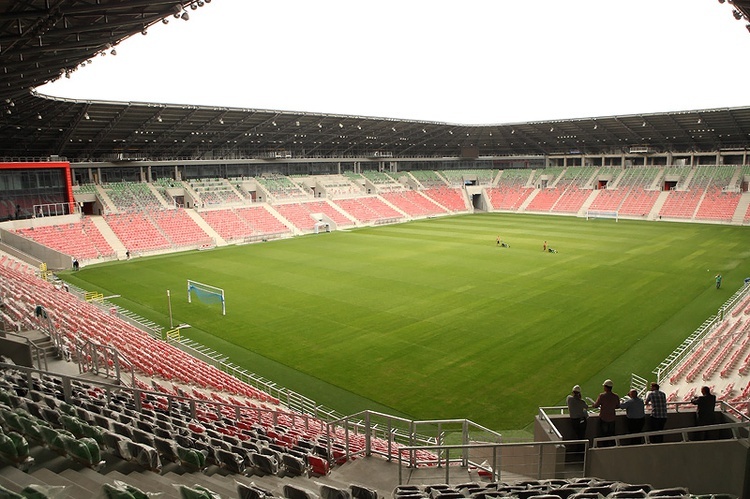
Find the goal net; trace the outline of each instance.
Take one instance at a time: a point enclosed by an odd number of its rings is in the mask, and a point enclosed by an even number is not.
[[[587,210],[586,215],[586,220],[601,218],[606,219],[613,219],[618,222],[619,216],[619,211],[605,211],[591,210]]]
[[[187,285],[188,303],[192,303],[192,297],[193,295],[201,302],[208,304],[215,304],[220,303],[222,308],[222,315],[226,315],[225,300],[224,289],[191,280],[187,280]]]

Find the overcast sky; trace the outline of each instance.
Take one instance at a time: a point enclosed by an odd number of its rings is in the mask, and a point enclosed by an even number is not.
[[[188,10],[189,21],[174,18],[118,45],[116,56],[96,57],[93,63],[54,83],[38,89],[43,93],[81,99],[172,103],[354,115],[468,124],[491,124],[744,106],[750,105],[745,89],[750,82],[750,35],[743,21],[734,20],[731,6],[714,0],[456,0],[321,0],[215,0],[196,10]]]

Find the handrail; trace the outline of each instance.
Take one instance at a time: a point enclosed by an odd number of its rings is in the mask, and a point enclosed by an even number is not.
[[[582,456],[580,475],[583,476],[586,469],[586,462],[589,440],[567,440],[560,442],[538,442],[479,444],[451,445],[429,446],[420,445],[403,447],[398,457],[398,485],[403,484],[403,467],[415,467],[411,461],[405,462],[403,458],[404,453],[410,456],[421,450],[428,451],[443,451],[445,455],[444,463],[445,483],[451,483],[450,479],[451,463],[458,464],[462,467],[472,466],[491,475],[490,482],[501,481],[501,466],[498,451],[504,448],[519,448],[538,447],[540,451],[536,453],[540,460],[537,466],[538,474],[537,478],[541,479],[541,459],[544,454],[543,449],[548,446],[558,450],[562,446],[580,446],[584,449],[580,452]],[[477,449],[492,449],[492,462],[477,463],[466,461],[465,457],[468,452]],[[459,450],[461,455],[461,459],[450,459],[451,450]]]
[[[725,319],[725,314],[733,309],[741,299],[745,297],[750,291],[750,286],[743,284],[743,286],[739,289],[728,299],[724,303],[718,310],[718,314],[710,317],[689,336],[651,372],[657,376],[657,382],[661,383],[684,359],[690,352],[694,344],[706,337],[713,329],[717,325]]]
[[[369,410],[365,410],[339,419],[328,422],[329,438],[334,428],[343,428],[347,436],[345,453],[348,458],[361,453],[366,455],[375,454],[391,459],[397,454],[401,455],[405,446],[421,445],[430,450],[443,447],[448,433],[460,433],[460,440],[463,446],[470,444],[473,432],[481,432],[491,442],[501,442],[501,434],[467,419],[417,420],[410,419]],[[348,447],[348,435],[350,431],[365,435],[365,449],[357,453],[351,453]],[[387,442],[385,449],[377,450],[370,445],[373,438],[379,438]],[[415,455],[410,455],[410,461],[415,466],[419,464]],[[435,462],[440,462],[439,456],[435,456]]]
[[[750,423],[750,416],[743,413],[730,404],[725,401],[717,401],[718,409],[721,412],[730,413],[741,420]],[[539,415],[547,422],[552,423],[548,413],[552,414],[556,413],[561,415],[568,414],[568,410],[567,406],[545,406],[539,408]],[[675,401],[671,402],[667,402],[667,408],[671,408],[676,413],[696,412],[696,406],[688,401]],[[625,415],[625,409],[616,409],[616,415]],[[593,417],[598,417],[596,411],[588,410],[589,414]],[[687,408],[690,410],[683,410]]]
[[[732,434],[732,438],[736,440],[743,439],[747,439],[750,432],[750,422],[740,422],[738,423],[726,423],[710,425],[684,427],[679,429],[643,432],[626,434],[609,437],[604,437],[594,438],[592,444],[592,448],[597,448],[602,447],[604,443],[614,442],[614,446],[628,446],[634,439],[643,439],[644,444],[667,443],[675,443],[674,441],[664,442],[656,442],[652,439],[657,436],[662,438],[667,435],[680,435],[680,442],[687,442],[691,441],[688,435],[696,433],[710,431],[730,430]],[[744,436],[740,431],[744,429],[745,431]]]

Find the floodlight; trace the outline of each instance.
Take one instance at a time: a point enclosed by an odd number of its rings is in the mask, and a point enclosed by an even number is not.
[[[738,10],[734,9],[736,10],[733,10],[733,16],[734,16],[736,20],[738,20],[742,19],[742,13]]]

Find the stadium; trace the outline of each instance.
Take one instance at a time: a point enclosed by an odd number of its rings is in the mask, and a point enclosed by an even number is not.
[[[0,100],[0,283],[3,375],[0,396],[0,489],[5,496],[46,497],[284,497],[291,498],[644,497],[748,497],[750,298],[747,226],[750,222],[750,107],[736,107],[484,125],[261,109],[61,98],[39,92],[43,84],[65,78],[156,25],[187,21],[212,7],[211,1],[0,1],[2,81]],[[608,422],[593,405],[605,379],[622,398],[630,389],[646,400],[655,381],[667,400],[666,427],[656,428],[649,406],[637,432],[623,408]],[[575,384],[589,399],[581,436],[565,401]],[[717,397],[708,420],[695,418],[703,386]],[[735,0],[715,7],[750,22],[749,2]]]

